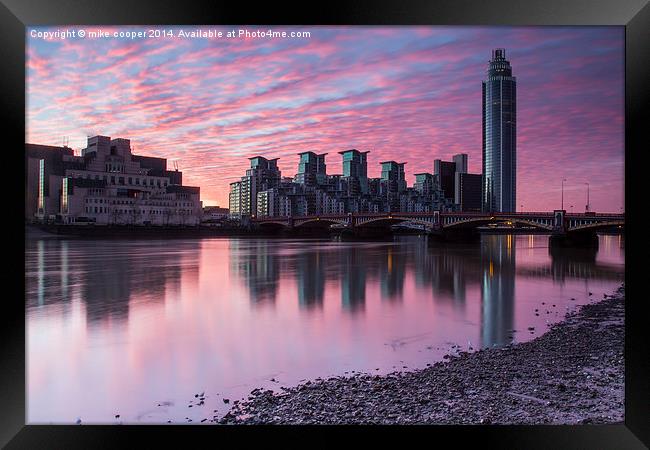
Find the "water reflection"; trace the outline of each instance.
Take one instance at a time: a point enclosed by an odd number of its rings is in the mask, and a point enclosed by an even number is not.
[[[402,300],[406,272],[406,268],[408,261],[408,253],[402,248],[398,247],[394,248],[391,246],[386,250],[385,258],[381,258],[379,261],[380,268],[379,269],[380,274],[385,274],[381,277],[380,286],[382,299],[393,302]]]
[[[483,255],[480,245],[453,245],[436,247],[426,254],[422,266],[424,274],[416,277],[423,279],[425,285],[430,284],[433,290],[434,298],[440,301],[451,301],[457,310],[463,310],[465,305],[467,288],[480,283],[480,273],[482,269],[481,263]]]
[[[367,251],[356,251],[350,247],[342,250],[339,268],[341,279],[341,302],[344,310],[350,312],[357,312],[361,311],[365,308],[367,264],[376,263],[376,260],[369,260],[363,256],[370,256]]]
[[[171,293],[176,293],[180,290],[181,275],[189,280],[198,278],[198,241],[186,241],[181,248],[170,248],[165,242],[131,243],[103,241],[84,241],[74,242],[63,240],[40,240],[27,246],[26,279],[28,308],[38,306],[68,304],[74,296],[81,299],[85,307],[87,326],[107,324],[125,324],[128,320],[130,305],[134,300],[151,304],[162,304]],[[35,275],[37,296],[29,290]],[[72,244],[75,250],[69,250]]]
[[[421,241],[408,238],[388,244],[354,244],[317,241],[307,242],[294,241],[281,243],[271,240],[249,241],[235,241],[230,246],[231,267],[248,288],[251,303],[273,302],[283,281],[295,278],[298,304],[303,309],[321,308],[329,290],[337,289],[329,280],[340,281],[340,298],[342,310],[349,313],[364,312],[368,283],[378,281],[381,300],[392,302],[401,302],[406,278],[412,275],[418,288],[428,288],[435,302],[450,302],[457,311],[464,311],[468,289],[476,287],[480,289],[481,311],[481,345],[486,346],[502,346],[511,342],[514,322],[515,279],[519,276],[526,278],[550,278],[560,283],[569,278],[603,278],[615,280],[620,278],[620,268],[596,263],[597,249],[548,249],[550,258],[537,265],[523,265],[517,269],[516,256],[516,242],[528,249],[529,256],[539,245],[539,240],[546,236],[526,236],[519,239],[511,235],[492,235],[483,237],[480,245],[458,245],[429,247]]]
[[[421,239],[403,238],[391,243],[356,244],[322,241],[229,240],[229,270],[247,287],[251,305],[274,304],[281,285],[289,281],[295,282],[298,306],[305,310],[322,309],[324,301],[338,288],[342,311],[351,313],[364,312],[368,283],[377,283],[381,300],[393,303],[403,301],[406,278],[412,276],[418,289],[428,289],[434,301],[444,303],[448,302],[458,311],[464,311],[468,289],[480,288],[482,330],[481,337],[483,346],[507,344],[514,321],[515,278],[549,278],[562,285],[568,279],[621,279],[620,266],[596,262],[597,249],[573,249],[547,248],[549,258],[536,264],[516,264],[516,237],[507,235],[483,236],[480,245],[427,246]],[[160,304],[170,293],[179,292],[182,274],[198,280],[200,241],[188,240],[170,247],[164,243],[80,242],[39,240],[27,247],[35,256],[27,261],[27,307],[69,303],[74,291],[83,300],[88,324],[110,321],[119,323],[127,320],[132,299]],[[518,240],[530,253],[537,247],[539,237],[527,236]]]
[[[304,253],[299,255],[297,263],[297,275],[298,301],[301,308],[311,309],[312,308],[322,308],[323,304],[326,277],[325,270],[327,262],[322,252],[318,249],[314,252]]]
[[[603,262],[598,262],[597,257],[599,254],[599,249],[583,249],[549,248],[548,253],[550,257],[550,263],[532,264],[523,265],[517,268],[517,276],[528,278],[551,279],[555,282],[561,285],[565,284],[568,280],[587,280],[594,279],[616,281],[621,279],[621,270],[619,265]]]
[[[35,243],[31,242],[27,250],[26,267],[26,299],[28,307],[52,305],[62,305],[70,303],[71,285],[69,259],[68,242],[40,240]]]
[[[421,367],[442,357],[452,343],[477,346],[500,346],[511,342],[510,329],[543,328],[547,320],[560,320],[565,308],[584,303],[616,288],[625,272],[620,238],[603,236],[597,253],[548,249],[546,236],[493,236],[484,236],[480,244],[428,247],[421,237],[403,237],[391,242],[360,243],[289,239],[225,239],[146,241],[45,240],[26,242],[26,288],[28,348],[29,421],[70,421],[79,416],[105,421],[119,412],[134,421],[155,409],[150,422],[201,414],[198,407],[189,412],[185,401],[205,389],[213,398],[239,398],[272,376],[290,385],[302,379],[342,374],[349,370],[390,371],[396,366]],[[558,307],[549,314],[535,316],[534,309],[549,298]],[[161,400],[174,402],[177,410],[156,407]],[[535,337],[526,332],[514,335],[517,340]],[[86,393],[92,391],[97,401],[90,401]],[[227,407],[221,401],[213,407]]]
[[[276,298],[279,285],[282,259],[276,242],[269,240],[233,240],[230,244],[230,259],[231,271],[238,274],[246,285],[250,293],[250,302],[256,304],[273,304]]]
[[[481,281],[481,342],[483,347],[500,346],[507,345],[511,340],[509,332],[513,327],[515,288],[515,252],[514,236],[508,235],[485,236],[481,243],[481,264],[482,268]]]

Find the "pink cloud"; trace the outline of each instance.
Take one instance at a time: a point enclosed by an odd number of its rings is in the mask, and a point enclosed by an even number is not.
[[[294,175],[299,151],[328,152],[328,172],[341,173],[340,150],[354,147],[369,151],[369,176],[379,176],[379,160],[405,159],[408,181],[412,184],[414,172],[433,171],[434,158],[450,159],[457,152],[469,153],[471,172],[481,171],[481,84],[492,47],[505,47],[518,81],[518,202],[528,209],[555,209],[561,177],[572,180],[566,194],[574,206],[582,205],[583,183],[590,182],[591,205],[598,210],[618,211],[623,203],[623,31],[617,28],[537,27],[528,28],[442,27],[311,27],[312,38],[301,40],[150,40],[134,41],[70,40],[59,43],[28,41],[27,136],[28,142],[59,145],[62,136],[70,136],[73,146],[83,148],[86,135],[93,133],[131,138],[137,153],[179,159],[186,183],[200,185],[205,203],[227,205],[228,183],[245,172],[249,157],[256,154],[278,157],[283,175]]]

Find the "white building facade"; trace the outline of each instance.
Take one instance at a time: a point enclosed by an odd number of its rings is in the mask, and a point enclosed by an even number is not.
[[[39,174],[39,186],[46,183],[55,184],[48,190],[60,195],[50,197],[57,200],[60,219],[65,223],[125,224],[140,225],[199,225],[202,215],[199,187],[182,186],[182,173],[178,171],[167,171],[166,159],[132,155],[129,139],[115,139],[105,136],[89,137],[87,147],[81,150],[81,156],[63,154],[55,172],[47,175]],[[39,195],[39,209],[43,201]]]

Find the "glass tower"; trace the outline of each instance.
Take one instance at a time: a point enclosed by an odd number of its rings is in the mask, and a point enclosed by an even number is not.
[[[338,152],[343,156],[343,177],[347,178],[354,186],[351,192],[365,194],[369,191],[368,190],[367,163],[367,155],[369,151],[361,152],[355,149]]]
[[[493,49],[487,72],[487,79],[482,82],[483,113],[482,118],[482,145],[483,167],[482,190],[482,208],[484,212],[516,212],[516,78],[512,76],[512,70],[509,61],[505,59],[505,49]]]

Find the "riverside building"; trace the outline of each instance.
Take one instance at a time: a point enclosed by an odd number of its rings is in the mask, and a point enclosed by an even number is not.
[[[87,147],[81,150],[81,156],[75,156],[71,148],[26,144],[27,189],[26,194],[26,221],[53,221],[65,223],[125,224],[140,225],[198,225],[202,216],[202,205],[200,199],[200,188],[182,185],[182,171],[168,171],[166,159],[131,154],[130,139],[118,138],[112,139],[107,136],[88,137]]]
[[[326,171],[325,155],[312,152],[300,152],[297,174],[293,177],[281,177],[275,159],[267,159],[259,156],[251,159],[251,168],[241,180],[230,183],[230,217],[245,220],[255,217],[311,216],[323,214],[340,215],[350,213],[410,212],[452,211],[458,209],[451,198],[447,198],[431,173],[416,174],[416,184],[411,188],[407,187],[403,163],[384,161],[380,178],[367,178],[367,151],[363,152],[354,149],[342,151],[342,174],[329,175]],[[252,194],[255,198],[254,208],[246,206],[251,202]]]
[[[453,203],[456,210],[466,212],[472,212],[481,211],[481,192],[482,174],[468,174],[468,155],[464,153],[453,155],[452,161],[443,161],[439,159],[434,160],[434,182],[439,184],[442,190],[444,196],[449,202]],[[417,174],[416,176],[416,186],[417,184]]]
[[[487,73],[487,79],[482,82],[483,105],[482,124],[482,144],[483,166],[482,193],[482,208],[484,212],[516,212],[516,78],[512,76],[512,69],[510,63],[505,56],[505,49],[500,48],[492,51],[492,58],[489,62]]]

